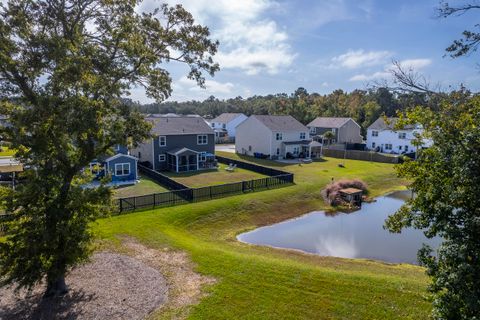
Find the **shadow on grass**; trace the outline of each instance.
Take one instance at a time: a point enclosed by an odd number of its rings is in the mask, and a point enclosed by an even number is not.
[[[0,319],[5,320],[28,319],[82,319],[80,308],[76,308],[77,305],[88,303],[95,299],[94,294],[87,294],[80,290],[71,290],[68,294],[62,297],[43,298],[43,293],[34,293],[21,298],[20,296],[10,305],[3,305],[0,309]]]

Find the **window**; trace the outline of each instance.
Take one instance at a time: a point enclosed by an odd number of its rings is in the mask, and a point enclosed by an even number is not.
[[[118,164],[115,164],[115,175],[118,176],[126,176],[130,174],[130,164],[128,163],[122,163]]]
[[[226,124],[222,124],[222,128],[225,129],[226,128]]]
[[[405,145],[405,151],[408,152],[409,148],[409,146],[407,145]]]
[[[282,133],[276,133],[276,140],[282,140]]]
[[[141,152],[139,150],[138,154],[138,158],[141,159]]]
[[[301,133],[300,134],[300,139],[303,140],[305,139],[306,135],[307,134],[303,132]]]
[[[316,132],[316,128],[315,127],[311,127],[310,129],[310,133],[313,134],[317,133]]]
[[[385,144],[385,150],[392,150],[392,144]]]
[[[159,136],[159,146],[162,146],[160,147],[166,146],[166,136]]]
[[[371,132],[372,136],[373,137],[378,137],[378,131],[373,131]]]
[[[214,128],[215,126],[215,124],[213,123],[211,123],[211,127]]]
[[[204,145],[208,144],[208,139],[207,135],[198,135],[197,138],[197,144],[200,145]]]
[[[159,162],[165,162],[166,160],[166,154],[160,154],[159,157]]]
[[[293,154],[297,155],[299,152],[299,147],[294,147],[293,150]]]
[[[253,146],[249,145],[248,150],[251,151],[252,151],[252,147]]]
[[[336,128],[332,128],[331,132],[332,130],[332,134],[333,132],[335,135],[336,131]]]
[[[398,149],[401,150],[402,150],[402,146],[398,146]]]
[[[103,170],[103,168],[101,164],[102,163],[94,162],[92,163],[90,163],[90,169],[92,174],[98,174],[99,172]]]
[[[206,152],[202,152],[201,154],[200,152],[199,159],[200,161],[205,162],[206,160]]]
[[[280,150],[278,147],[276,150],[276,154],[279,155],[280,155]]]
[[[373,142],[372,144],[372,148],[373,150],[376,146],[375,142]]]
[[[406,139],[406,133],[405,132],[401,132],[398,134],[398,138],[401,139]]]

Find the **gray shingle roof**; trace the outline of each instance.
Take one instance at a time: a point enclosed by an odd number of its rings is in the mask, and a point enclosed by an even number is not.
[[[154,125],[151,132],[155,135],[175,135],[198,134],[214,134],[213,129],[200,117],[160,117],[158,118],[147,118],[147,121],[151,121]]]
[[[222,123],[226,124],[231,121],[237,117],[244,114],[240,113],[224,113],[211,120],[210,121],[210,122],[215,123]]]
[[[287,115],[288,116],[264,115],[254,115],[251,117],[254,117],[264,124],[268,128],[273,131],[308,131],[308,128],[291,116]]]
[[[318,117],[315,119],[307,125],[308,127],[329,128],[338,128],[342,127],[345,123],[351,119],[352,118],[340,117]]]
[[[388,123],[386,123],[384,117],[379,117],[376,121],[369,126],[368,129],[373,130],[380,130],[378,131],[385,130],[394,130],[396,124],[399,120],[399,118],[393,117],[387,118]],[[411,129],[415,129],[415,125],[408,125],[403,128],[407,130]]]

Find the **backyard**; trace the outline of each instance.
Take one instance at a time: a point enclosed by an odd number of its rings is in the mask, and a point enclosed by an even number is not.
[[[263,178],[267,176],[252,171],[236,168],[232,172],[225,169],[229,166],[221,163],[218,169],[211,170],[197,171],[184,173],[166,172],[162,173],[187,186],[194,188],[206,186],[218,185],[255,179]]]
[[[114,197],[119,198],[124,198],[129,197],[146,195],[155,193],[159,193],[168,191],[169,190],[157,183],[153,180],[145,176],[139,176],[139,181],[136,185],[124,186],[114,189]]]
[[[320,196],[320,190],[334,178],[359,178],[368,183],[371,196],[376,196],[405,187],[406,182],[396,177],[393,166],[388,164],[346,160],[344,169],[338,166],[343,160],[328,158],[324,161],[307,164],[282,164],[270,161],[246,158],[242,159],[295,173],[296,185],[284,188],[167,208],[148,210],[100,220],[92,227],[102,245],[120,250],[125,236],[135,238],[148,247],[160,250],[168,248],[187,253],[200,273],[216,279],[216,283],[203,288],[207,296],[198,304],[181,310],[165,309],[152,318],[163,319],[186,313],[193,319],[236,319],[240,318],[259,319],[421,319],[429,317],[430,307],[426,291],[427,280],[422,267],[402,264],[394,265],[381,262],[323,257],[291,251],[249,245],[236,241],[236,234],[303,214],[314,210],[329,209]],[[239,158],[236,154],[219,154],[226,157]]]

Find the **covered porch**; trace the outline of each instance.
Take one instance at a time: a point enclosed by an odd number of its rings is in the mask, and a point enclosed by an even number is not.
[[[194,150],[184,147],[171,150],[167,152],[167,158],[166,156],[167,166],[168,170],[175,172],[184,172],[201,170],[206,169],[211,169],[216,167],[215,155],[210,153],[202,152],[198,152]]]

